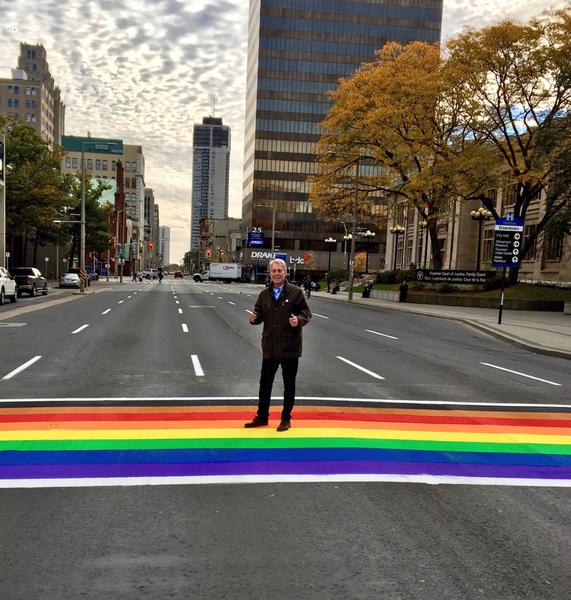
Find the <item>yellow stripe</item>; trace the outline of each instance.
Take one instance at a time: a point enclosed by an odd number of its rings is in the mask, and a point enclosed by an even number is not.
[[[144,439],[190,439],[213,438],[217,439],[234,438],[253,438],[258,439],[279,437],[298,438],[337,438],[373,439],[416,440],[530,444],[571,444],[571,436],[512,434],[491,433],[439,432],[408,430],[392,430],[337,428],[293,428],[286,434],[276,432],[273,428],[261,429],[237,429],[172,429],[108,430],[38,430],[4,431],[0,432],[0,440],[8,441],[23,440],[73,440]]]

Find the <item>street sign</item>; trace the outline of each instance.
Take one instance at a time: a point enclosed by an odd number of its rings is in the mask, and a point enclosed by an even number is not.
[[[519,268],[523,243],[523,235],[524,225],[522,220],[517,219],[510,213],[506,217],[496,220],[492,261],[492,266],[496,267]]]

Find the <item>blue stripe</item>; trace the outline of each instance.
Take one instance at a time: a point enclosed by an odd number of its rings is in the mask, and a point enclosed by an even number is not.
[[[284,461],[389,461],[464,464],[547,466],[571,466],[571,455],[449,452],[363,448],[312,448],[244,449],[221,448],[216,449],[120,450],[66,451],[0,451],[0,465],[85,464],[121,464],[152,463],[156,464],[238,462]]]

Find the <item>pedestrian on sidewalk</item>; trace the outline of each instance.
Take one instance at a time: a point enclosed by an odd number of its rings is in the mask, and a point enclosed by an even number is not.
[[[249,318],[249,322],[254,325],[263,323],[262,342],[263,359],[259,387],[259,399],[257,413],[253,420],[244,425],[248,428],[268,425],[271,395],[273,384],[277,370],[281,365],[284,388],[284,400],[280,423],[276,431],[287,431],[291,425],[291,415],[295,402],[295,384],[299,361],[302,354],[302,328],[311,320],[311,313],[301,289],[291,284],[286,280],[287,268],[285,262],[280,259],[273,259],[269,265],[271,285],[260,292],[253,312]]]
[[[132,280],[133,282],[137,282],[138,277],[137,276],[137,272],[135,269],[133,272],[133,276]]]
[[[399,302],[406,302],[407,300],[408,288],[407,278],[405,277],[402,282],[399,289]]]

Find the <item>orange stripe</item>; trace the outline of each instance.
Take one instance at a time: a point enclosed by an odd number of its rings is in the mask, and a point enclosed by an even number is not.
[[[297,429],[316,428],[355,429],[409,431],[485,433],[517,434],[571,436],[571,428],[533,427],[524,427],[485,425],[476,424],[472,425],[397,423],[330,420],[294,420],[294,425]],[[98,421],[62,421],[14,423],[5,423],[0,426],[0,431],[4,431],[95,430],[151,430],[158,429],[167,430],[190,429],[221,429],[234,430],[241,427],[242,423],[235,420],[199,421],[186,420],[180,421],[147,421],[143,422],[121,421]],[[276,418],[274,424],[279,423]]]

